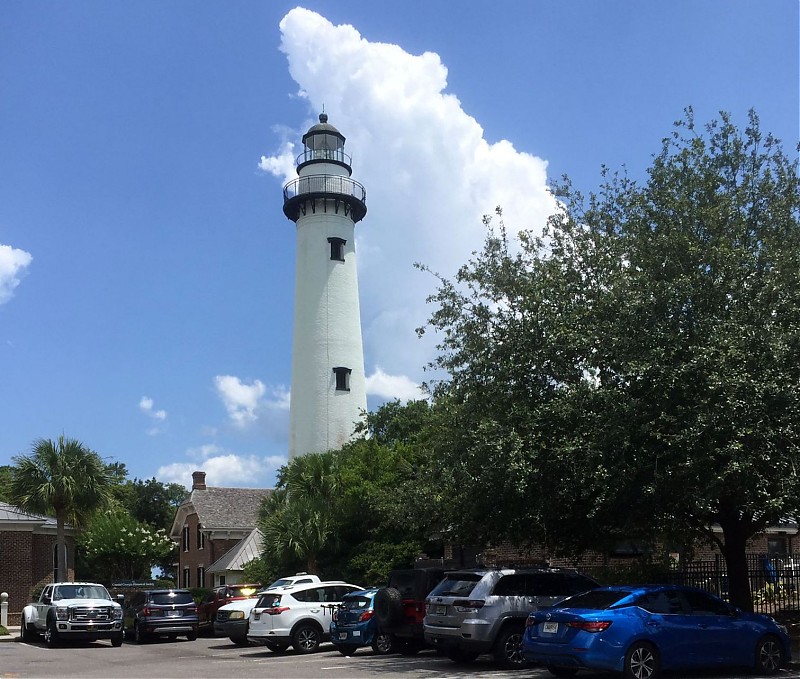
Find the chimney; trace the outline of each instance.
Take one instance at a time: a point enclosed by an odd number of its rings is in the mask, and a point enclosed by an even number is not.
[[[206,490],[206,485],[205,481],[206,473],[202,471],[196,471],[192,473],[192,490]]]

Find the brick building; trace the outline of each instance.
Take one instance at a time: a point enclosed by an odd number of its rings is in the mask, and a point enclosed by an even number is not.
[[[196,471],[192,474],[193,483],[190,495],[178,508],[169,536],[178,544],[178,584],[182,587],[210,587],[240,582],[242,559],[222,559],[227,555],[249,554],[254,558],[258,555],[256,524],[262,500],[268,496],[271,490],[263,489],[208,487],[205,482],[206,472]]]
[[[63,579],[74,580],[74,530],[67,526],[67,574],[63,577],[57,572],[56,557],[56,518],[28,514],[10,505],[0,502],[0,590],[8,593],[9,624],[18,626],[22,608],[31,601],[32,589],[47,583]]]

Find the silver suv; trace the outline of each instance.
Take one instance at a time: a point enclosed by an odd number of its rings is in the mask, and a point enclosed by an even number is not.
[[[597,587],[598,583],[572,569],[538,568],[520,569],[468,570],[449,572],[426,598],[426,613],[423,623],[425,640],[432,646],[440,649],[454,662],[469,663],[482,653],[491,652],[497,664],[505,668],[523,667],[526,663],[521,653],[521,643],[526,619],[529,613],[541,607],[555,604],[567,597]]]

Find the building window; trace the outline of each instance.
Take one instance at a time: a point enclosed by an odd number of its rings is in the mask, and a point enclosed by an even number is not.
[[[204,549],[205,543],[205,534],[201,530],[202,526],[198,523],[197,530],[197,545],[198,550]]]
[[[197,567],[197,587],[205,587],[205,571],[204,567]]]
[[[190,530],[188,525],[184,525],[183,530],[182,541],[183,551],[187,553],[190,549]]]
[[[330,237],[327,239],[330,246],[330,260],[344,261],[344,247],[346,243],[346,240],[336,237]]]
[[[222,586],[226,584],[226,576],[224,575],[219,575],[218,578],[218,583],[221,587]]]
[[[351,369],[344,367],[334,367],[333,371],[335,375],[335,389],[338,391],[350,391],[350,381]]]
[[[190,576],[190,569],[188,568],[184,568],[183,571],[183,588],[187,588],[191,587]]]
[[[767,544],[767,551],[769,556],[785,555],[787,552],[787,542],[785,537],[768,537]]]

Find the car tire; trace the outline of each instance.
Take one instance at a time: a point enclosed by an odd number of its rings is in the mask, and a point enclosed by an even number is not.
[[[123,643],[124,636],[123,632],[119,632],[111,635],[110,639],[112,647],[121,647]]]
[[[56,625],[55,619],[51,617],[48,621],[44,636],[45,644],[50,648],[56,648],[59,644],[59,634]]]
[[[548,666],[547,669],[553,676],[560,677],[572,677],[576,675],[579,669],[563,667]]]
[[[292,645],[297,652],[301,654],[306,654],[315,652],[319,647],[322,640],[322,634],[320,630],[316,625],[306,623],[298,626],[292,634]]]
[[[285,643],[281,643],[272,641],[265,641],[264,644],[270,651],[277,654],[281,654],[285,653],[288,648],[289,644]]]
[[[148,639],[148,635],[142,630],[137,623],[134,627],[134,639],[135,643],[140,644],[146,643]]]
[[[347,644],[343,644],[341,645],[337,645],[337,651],[344,656],[350,656],[354,655],[359,647],[357,645]]]
[[[623,675],[624,679],[656,679],[660,674],[660,662],[656,648],[650,643],[643,641],[638,641],[631,645],[626,653],[623,670]]]
[[[779,639],[771,634],[759,640],[756,646],[755,659],[755,669],[758,674],[765,675],[772,675],[777,673],[785,664],[785,660],[783,647]]]
[[[445,653],[450,660],[455,663],[461,665],[471,664],[478,657],[479,653],[474,651],[467,651],[460,649],[448,649]]]
[[[528,666],[529,664],[524,658],[522,654],[522,646],[523,628],[512,625],[502,628],[493,646],[492,653],[493,657],[497,665],[505,669],[520,669]]]
[[[243,647],[250,645],[246,635],[244,636],[240,636],[232,637],[234,636],[229,637],[230,641],[237,646]]]
[[[395,646],[394,639],[392,635],[380,629],[378,629],[375,634],[371,646],[371,647],[375,655],[386,655],[395,652]]]
[[[38,635],[33,627],[32,623],[25,623],[21,624],[20,638],[22,642],[33,642],[38,636]]]
[[[389,587],[385,587],[376,592],[373,603],[376,619],[379,625],[384,628],[388,628],[399,625],[403,619],[403,606],[401,593],[395,588]]]
[[[198,635],[197,632],[193,631],[186,634],[187,641],[193,642],[191,641],[196,641]]]

